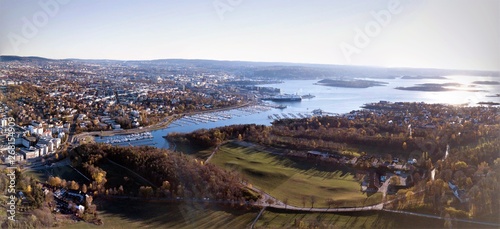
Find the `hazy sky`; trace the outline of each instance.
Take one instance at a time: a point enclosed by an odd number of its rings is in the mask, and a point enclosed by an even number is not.
[[[173,58],[265,61],[407,67],[454,68],[463,69],[500,70],[500,0],[402,0],[394,2],[390,0],[347,0],[343,1],[323,0],[135,0],[0,0],[0,55],[40,56],[54,58],[137,59],[150,59]],[[378,22],[373,13],[378,14],[382,21]]]

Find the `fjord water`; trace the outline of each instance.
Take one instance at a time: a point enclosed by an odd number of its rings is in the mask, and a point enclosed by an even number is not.
[[[284,83],[278,84],[258,85],[271,87],[280,88],[282,93],[303,95],[308,94],[316,96],[311,99],[304,99],[300,102],[284,102],[278,103],[288,106],[284,109],[271,109],[267,111],[259,112],[246,112],[239,109],[226,111],[226,114],[230,114],[233,118],[219,121],[195,124],[173,125],[164,129],[153,131],[153,139],[147,141],[129,142],[133,145],[149,145],[162,148],[169,148],[169,143],[162,137],[169,133],[174,132],[180,132],[184,133],[193,131],[204,128],[206,129],[235,124],[249,124],[253,123],[258,124],[269,125],[272,120],[267,117],[274,114],[290,113],[295,114],[299,113],[306,114],[311,114],[313,110],[320,109],[326,112],[340,114],[360,109],[364,104],[381,101],[381,100],[395,102],[418,102],[452,104],[462,104],[477,105],[478,102],[500,102],[500,97],[487,97],[485,96],[500,93],[500,85],[495,85],[473,84],[474,81],[494,81],[497,79],[487,76],[446,76],[446,79],[366,79],[386,82],[385,86],[378,86],[366,88],[347,88],[324,86],[315,84],[319,80],[285,80]],[[457,83],[462,84],[453,91],[440,91],[436,92],[399,90],[395,87],[408,87],[425,83]],[[96,138],[96,141],[101,142],[106,138]]]

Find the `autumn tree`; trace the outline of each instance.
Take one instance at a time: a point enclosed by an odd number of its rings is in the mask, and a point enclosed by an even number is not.
[[[69,189],[74,190],[78,190],[80,188],[78,183],[74,181],[71,181],[69,185]]]
[[[48,179],[48,184],[55,187],[59,187],[61,184],[62,180],[58,177],[56,177],[50,176]]]
[[[87,186],[88,185],[84,184],[81,186],[81,190],[83,193],[87,193],[88,189],[87,191]]]
[[[153,196],[154,192],[152,187],[148,186],[141,186],[139,189],[139,193],[138,193],[140,197],[147,198],[149,198]]]

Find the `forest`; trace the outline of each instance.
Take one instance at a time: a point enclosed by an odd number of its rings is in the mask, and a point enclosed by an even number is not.
[[[76,148],[70,153],[70,157],[74,166],[82,169],[90,177],[92,177],[92,182],[89,186],[90,189],[102,194],[113,194],[125,195],[131,190],[123,190],[123,187],[105,188],[106,178],[106,172],[99,166],[110,161],[117,163],[132,170],[152,183],[153,187],[149,186],[140,187],[139,196],[147,198],[153,197],[162,198],[207,198],[215,200],[232,201],[241,201],[256,200],[258,197],[251,194],[241,183],[241,178],[235,173],[223,170],[217,167],[178,153],[152,147],[119,147],[101,144],[86,144]],[[118,193],[113,191],[118,189]]]

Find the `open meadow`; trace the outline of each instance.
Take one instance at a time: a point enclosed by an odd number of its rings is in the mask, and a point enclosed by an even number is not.
[[[208,147],[210,148],[202,147],[198,146],[194,144],[187,142],[177,141],[172,144],[175,144],[175,151],[180,152],[184,154],[192,156],[199,159],[206,160],[211,154],[215,148],[216,147]]]
[[[368,212],[346,213],[311,213],[289,212],[282,210],[266,210],[255,224],[255,228],[259,229],[268,228],[344,228],[348,229],[355,228],[378,228],[382,229],[393,228],[443,228],[444,224],[444,220],[428,218],[423,218],[416,216],[376,211]],[[489,228],[481,225],[458,222],[453,222],[453,227],[460,228]]]
[[[312,206],[311,199],[314,203],[314,207],[329,207],[326,200],[331,199],[336,202],[330,207],[339,206],[359,206],[375,204],[381,202],[382,196],[379,192],[370,196],[360,191],[360,183],[354,177],[353,171],[346,167],[335,167],[328,165],[319,165],[310,161],[297,161],[301,159],[294,159],[273,154],[264,150],[253,147],[245,147],[235,143],[228,143],[221,146],[210,162],[227,169],[238,171],[249,183],[282,201],[288,200],[288,204],[301,207],[304,206]]]
[[[88,183],[89,181],[87,180],[68,165],[67,165],[62,166],[48,167],[42,169],[36,170],[27,170],[28,173],[41,180],[42,181],[47,181],[50,176],[56,177],[56,176],[62,179],[69,181],[73,180],[81,184],[84,183]]]
[[[70,225],[64,227],[67,228],[76,228],[80,229],[91,228],[107,228],[111,229],[116,228],[192,228],[247,228],[259,212],[256,210],[236,209],[228,207],[201,204],[197,203],[156,203],[127,200],[118,200],[114,201],[100,201],[98,205],[99,216],[104,222],[103,226],[98,226],[84,222],[80,222]]]

